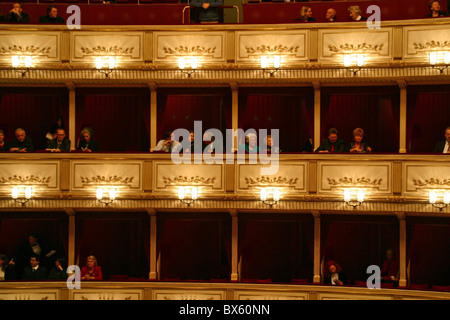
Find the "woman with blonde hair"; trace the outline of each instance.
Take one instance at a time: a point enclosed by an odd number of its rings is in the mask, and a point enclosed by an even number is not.
[[[87,257],[86,267],[82,267],[81,270],[81,280],[102,280],[103,278],[101,267],[99,266],[98,265],[96,257],[92,255],[91,255]]]
[[[361,128],[357,128],[353,130],[353,140],[350,144],[350,153],[368,153],[372,152],[371,146],[370,148],[367,144],[367,143],[362,141],[364,137],[364,130]]]
[[[315,18],[312,17],[312,11],[311,7],[307,6],[303,6],[301,9],[299,18],[296,18],[296,20],[299,20],[305,22],[315,22]]]

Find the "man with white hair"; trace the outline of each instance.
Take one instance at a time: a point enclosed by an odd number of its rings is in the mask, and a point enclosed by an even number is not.
[[[30,152],[34,151],[34,147],[32,139],[26,136],[26,133],[24,129],[20,128],[17,128],[15,132],[15,138],[12,142],[10,146],[10,151],[13,152]]]
[[[330,8],[326,11],[326,15],[325,17],[328,22],[335,22],[336,20],[336,10],[334,8]]]
[[[348,11],[350,16],[353,21],[365,21],[368,19],[364,17],[362,16],[361,15],[361,11],[359,7],[360,6],[351,6],[347,9]]]

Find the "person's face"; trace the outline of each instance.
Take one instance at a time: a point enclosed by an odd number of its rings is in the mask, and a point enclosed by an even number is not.
[[[14,4],[13,5],[13,9],[20,13],[22,12],[22,7],[21,9],[20,4],[16,3]]]
[[[440,5],[438,1],[436,1],[432,3],[432,10],[435,11],[440,11]]]
[[[326,13],[326,19],[329,19],[327,20],[334,18],[335,14],[334,10],[330,9],[328,9]]]
[[[93,268],[95,264],[95,261],[92,259],[88,259],[87,262],[87,267],[89,268]]]
[[[336,142],[338,138],[337,134],[330,134],[328,137],[331,143],[335,143]]]
[[[447,131],[446,129],[445,136],[446,139],[449,143],[450,141],[450,129],[448,129]]]
[[[251,146],[255,146],[256,144],[256,137],[253,136],[249,138],[249,145]]]
[[[65,130],[57,130],[56,137],[58,142],[62,142],[63,140],[66,136],[65,132],[63,131]]]
[[[394,255],[392,251],[390,250],[389,249],[386,253],[386,256],[388,260],[392,260]]]
[[[28,243],[32,246],[36,244],[37,244],[37,239],[31,236],[29,236],[28,241]]]
[[[90,135],[88,133],[84,133],[83,136],[83,140],[86,142],[90,142]]]
[[[190,142],[193,142],[194,140],[194,134],[195,133],[191,132],[189,138]]]
[[[33,257],[31,258],[30,259],[30,263],[31,267],[35,267],[39,265],[39,262],[35,259],[37,258]]]
[[[271,147],[272,145],[273,147],[273,142],[271,137],[268,137],[267,140],[267,146]]]
[[[309,8],[306,13],[307,18],[308,17],[312,17],[312,10],[313,9]]]
[[[336,273],[336,267],[333,265],[332,264],[329,268],[330,273]]]
[[[49,16],[52,18],[56,18],[58,14],[57,8],[52,8],[49,13]]]
[[[363,136],[361,135],[356,135],[354,138],[355,142],[360,143],[361,143],[361,142],[363,138]]]
[[[16,138],[19,142],[23,142],[24,141],[26,136],[24,131],[18,131],[16,134]]]
[[[358,17],[359,16],[357,12],[353,10],[350,10],[350,14],[349,14],[352,19],[352,20],[356,20]]]
[[[4,134],[2,133],[0,133],[0,143],[3,143],[4,141]]]

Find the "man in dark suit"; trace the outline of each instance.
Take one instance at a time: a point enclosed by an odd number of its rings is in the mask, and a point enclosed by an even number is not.
[[[48,275],[47,270],[47,268],[43,266],[40,266],[40,259],[39,255],[35,255],[30,258],[30,266],[26,267],[24,271],[23,279],[26,280],[42,280],[47,279]]]
[[[55,257],[56,250],[52,250],[51,247],[47,246],[46,243],[40,240],[37,234],[32,233],[28,235],[27,242],[24,243],[19,247],[16,259],[16,269],[19,277],[21,275],[29,264],[32,257],[36,256],[42,257],[42,261],[40,261],[40,264],[45,267],[50,267],[54,265]]]
[[[46,147],[46,151],[57,152],[70,152],[71,142],[70,140],[66,138],[66,136],[65,129],[61,128],[58,128],[56,132],[56,139],[50,140],[50,141],[47,148]]]
[[[447,127],[445,130],[445,136],[446,140],[442,141],[437,143],[434,152],[437,153],[446,153],[450,154],[450,127]]]
[[[335,128],[331,128],[328,132],[328,138],[323,140],[322,141],[320,145],[314,152],[323,153],[348,152],[346,144],[344,140],[338,138],[338,132]]]

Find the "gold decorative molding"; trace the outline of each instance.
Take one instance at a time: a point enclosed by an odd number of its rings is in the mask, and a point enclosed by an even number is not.
[[[382,178],[378,179],[372,179],[363,177],[354,179],[352,178],[345,177],[343,178],[335,179],[327,178],[328,182],[329,185],[334,186],[358,186],[373,187],[380,186],[383,179]]]
[[[134,47],[124,48],[116,46],[109,47],[109,48],[102,46],[97,46],[92,48],[82,47],[80,49],[83,54],[92,54],[109,55],[113,54],[114,55],[132,55],[135,49]]]
[[[240,199],[239,195],[233,194],[227,194],[222,196],[222,199],[228,201],[235,201]]]
[[[159,198],[155,195],[150,193],[143,193],[145,194],[141,194],[137,197],[140,199],[149,200],[155,199]]]
[[[414,49],[418,50],[437,49],[450,48],[450,41],[448,40],[443,42],[439,41],[432,40],[425,43],[426,44],[418,43],[414,42]]]
[[[443,180],[436,178],[431,178],[429,179],[425,179],[425,181],[423,181],[419,179],[413,179],[414,186],[425,187],[429,186],[432,187],[450,187],[450,179],[441,179]]]
[[[131,185],[133,181],[134,177],[130,177],[122,178],[124,177],[119,177],[116,175],[107,177],[98,175],[90,178],[81,176],[80,178],[83,185],[89,185],[104,184],[125,185]]]
[[[71,199],[75,196],[71,193],[61,193],[59,194],[58,194],[57,198],[60,199],[66,200],[67,199]]]
[[[362,51],[367,52],[381,52],[383,48],[383,44],[380,44],[376,45],[364,43],[356,45],[347,43],[343,44],[338,46],[339,47],[332,45],[328,45],[329,51],[336,53],[347,52],[360,52]]]
[[[320,201],[324,198],[323,197],[316,194],[307,194],[303,196],[303,201]]]
[[[389,202],[398,203],[402,203],[406,202],[406,198],[403,196],[389,196],[385,199]]]
[[[180,174],[180,176],[172,178],[168,177],[162,177],[163,181],[165,185],[169,185],[188,184],[197,184],[208,185],[212,185],[215,183],[216,177],[208,178],[197,176],[190,177],[182,176]]]
[[[286,185],[291,186],[289,185],[294,185],[298,182],[298,178],[291,178],[291,179],[279,176],[277,177],[273,177],[273,178],[265,176],[255,178],[247,177],[244,178],[246,182],[247,185],[256,185],[260,184],[267,185]]]
[[[215,54],[216,50],[216,47],[212,47],[207,48],[202,46],[198,46],[189,47],[181,45],[180,46],[172,48],[168,47],[163,47],[164,53],[167,55],[182,55],[191,54],[210,55]]]
[[[263,45],[255,48],[246,46],[245,49],[247,54],[294,54],[298,52],[299,46],[293,46],[289,47],[284,45],[277,45],[273,46],[267,45]]]
[[[46,177],[41,177],[32,175],[23,177],[22,176],[14,175],[14,176],[6,178],[5,177],[1,177],[0,179],[0,183],[3,184],[47,184],[50,182],[51,178],[50,176]]]
[[[25,54],[23,55],[30,54],[44,54],[49,54],[51,49],[51,47],[38,47],[33,45],[24,47],[22,46],[12,45],[14,46],[6,47],[0,47],[0,54]]]

